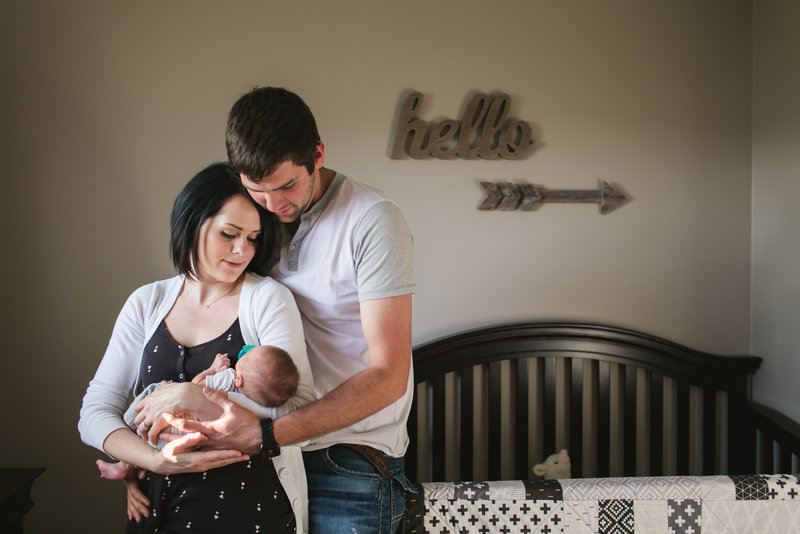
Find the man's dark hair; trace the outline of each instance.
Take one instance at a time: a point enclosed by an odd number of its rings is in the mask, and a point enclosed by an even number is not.
[[[310,175],[314,170],[315,155],[320,139],[315,120],[310,109],[299,96],[283,88],[271,87],[256,88],[244,95],[234,104],[229,113],[226,132],[226,144],[229,161],[235,170],[257,183],[265,176],[271,174],[280,165],[286,161],[305,167]]]
[[[275,216],[254,202],[241,184],[237,174],[228,163],[214,163],[203,169],[186,184],[175,200],[171,214],[170,253],[174,265],[178,272],[193,278],[197,276],[199,232],[202,225],[208,218],[217,214],[228,199],[237,195],[241,195],[248,199],[257,210],[260,218],[261,232],[256,240],[254,256],[246,268],[246,272],[266,275],[279,258],[282,235],[281,228]]]

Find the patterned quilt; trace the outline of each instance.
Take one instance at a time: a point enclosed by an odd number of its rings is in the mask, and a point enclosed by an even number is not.
[[[527,481],[428,483],[417,485],[418,494],[407,496],[406,533],[453,534],[479,533],[570,534],[691,534],[800,533],[800,482],[795,475],[766,475],[724,476],[705,476],[569,479],[555,481]]]

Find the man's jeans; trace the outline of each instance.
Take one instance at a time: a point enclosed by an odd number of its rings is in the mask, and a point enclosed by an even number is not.
[[[405,510],[405,490],[414,491],[413,487],[401,471],[399,459],[384,455],[390,469],[391,477],[384,477],[358,452],[343,446],[333,446],[329,448],[303,453],[309,492],[310,534],[394,534]]]

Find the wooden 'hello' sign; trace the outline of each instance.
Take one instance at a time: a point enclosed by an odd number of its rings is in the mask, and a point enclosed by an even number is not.
[[[391,159],[401,159],[405,154],[415,159],[479,159],[493,160],[500,158],[515,160],[524,157],[531,151],[534,144],[531,126],[527,122],[507,118],[511,107],[510,97],[503,93],[486,94],[478,93],[470,98],[460,120],[446,119],[429,123],[418,116],[423,100],[423,93],[413,92],[403,100],[400,110],[391,155]],[[541,188],[525,183],[498,182],[482,181],[480,185],[486,195],[478,207],[481,210],[522,211],[531,211],[540,203],[597,203],[601,214],[607,213],[628,200],[627,196],[601,179],[596,190],[556,190]]]
[[[470,99],[460,120],[446,119],[431,124],[419,118],[417,114],[422,104],[423,95],[417,92],[408,95],[401,108],[391,158],[400,159],[404,153],[415,159],[453,159],[458,157],[464,159],[496,159],[501,157],[507,159],[518,159],[526,155],[534,144],[530,124],[520,120],[506,120],[511,105],[509,96],[501,93],[490,95],[479,93]]]

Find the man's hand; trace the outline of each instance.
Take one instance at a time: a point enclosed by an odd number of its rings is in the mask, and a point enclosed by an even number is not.
[[[202,445],[207,441],[205,437],[197,431],[184,435],[168,434],[176,438],[165,445],[161,450],[162,464],[154,471],[164,474],[191,472],[201,472],[225,466],[236,462],[248,460],[250,457],[236,450],[228,449],[200,450]]]
[[[233,449],[251,455],[259,454],[261,446],[261,429],[257,415],[227,398],[226,394],[204,387],[201,393],[204,404],[209,404],[215,408],[204,407],[202,416],[197,416],[194,410],[190,411],[191,415],[182,417],[175,416],[169,413],[163,413],[162,418],[164,423],[182,432],[202,434],[202,440],[192,445],[201,446],[203,451],[223,449]],[[179,443],[185,436],[163,433],[158,437],[170,442],[168,447],[173,446],[170,450],[176,455],[188,450],[186,443]]]
[[[139,437],[127,428],[119,428],[111,433],[104,442],[104,448],[108,454],[126,462],[159,474],[167,474],[197,472],[201,472],[249,459],[247,455],[232,449],[220,449],[201,451],[200,448],[205,440],[204,436],[197,432],[185,435],[172,435],[176,439],[167,444],[159,451],[143,442]]]

